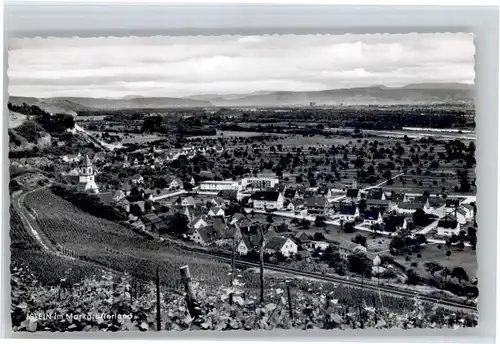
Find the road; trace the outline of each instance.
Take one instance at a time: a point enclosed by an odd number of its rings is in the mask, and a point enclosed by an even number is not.
[[[456,308],[471,311],[476,311],[476,307],[459,301],[445,300],[411,291],[396,288],[396,287],[382,285],[378,286],[370,281],[362,282],[334,276],[326,275],[274,265],[266,264],[266,269],[272,271],[288,274],[292,276],[297,276],[316,279],[324,282],[337,283],[356,288],[362,288],[394,296],[407,297],[413,297],[418,296],[421,300],[443,306]],[[46,187],[44,186],[22,194],[17,199],[16,204],[19,212],[33,235],[46,252],[68,259],[76,260],[77,258],[64,255],[51,244],[38,229],[35,216],[26,207],[23,202],[26,195],[30,193]],[[183,245],[178,246],[186,251],[208,256],[227,263],[231,263],[231,259],[229,254],[210,252],[201,248],[190,247]],[[259,263],[242,259],[235,259],[236,264],[243,267],[259,267]],[[113,270],[103,266],[107,270],[113,271]]]
[[[361,192],[365,192],[371,189],[377,188],[387,183],[389,181],[387,180],[384,181],[373,186],[371,186],[358,190]],[[331,202],[334,202],[339,201],[345,198],[347,196],[345,195],[341,196],[340,196],[331,200]],[[390,178],[393,179],[394,179],[404,175],[404,172],[402,172]]]

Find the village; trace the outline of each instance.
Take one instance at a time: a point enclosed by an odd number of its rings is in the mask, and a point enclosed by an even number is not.
[[[476,248],[475,218],[476,214],[475,197],[469,196],[399,193],[383,191],[387,180],[376,185],[361,188],[355,179],[346,183],[342,189],[329,188],[323,185],[312,187],[281,181],[277,176],[250,176],[236,180],[197,180],[192,176],[181,177],[173,175],[164,177],[164,188],[152,188],[147,176],[136,173],[130,175],[119,185],[97,185],[99,173],[118,163],[109,163],[111,152],[98,152],[92,156],[79,154],[60,158],[71,170],[61,174],[62,178],[84,192],[96,195],[103,204],[109,205],[127,214],[127,224],[136,231],[148,232],[159,238],[170,237],[201,247],[213,247],[229,252],[233,249],[242,258],[256,259],[261,244],[265,246],[266,261],[273,263],[312,262],[311,257],[318,257],[334,248],[346,263],[351,255],[365,257],[376,274],[380,274],[379,264],[381,257],[411,254],[412,241],[419,248],[427,243],[462,249],[466,246]],[[166,152],[162,155],[145,154],[141,162],[136,157],[131,161],[123,154],[120,164],[122,169],[132,172],[145,167],[156,169],[173,156],[204,154],[220,154],[222,150],[215,147],[203,150],[191,147],[175,152]],[[334,267],[336,272],[343,272],[345,268]],[[99,165],[99,172],[94,165]]]

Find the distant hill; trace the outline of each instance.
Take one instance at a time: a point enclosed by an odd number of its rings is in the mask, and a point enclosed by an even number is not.
[[[155,109],[177,107],[203,107],[218,106],[225,107],[238,106],[242,107],[305,106],[314,103],[319,106],[324,105],[380,105],[403,104],[422,104],[460,102],[474,103],[474,85],[457,83],[422,83],[420,84],[411,84],[401,87],[388,87],[381,85],[366,87],[297,92],[289,91],[259,91],[246,94],[202,94],[182,98],[129,96],[119,99],[92,98],[78,97],[62,97],[41,99],[29,97],[10,97],[9,101],[15,104],[25,103],[38,106],[51,113],[66,113],[74,115],[79,111],[92,110],[138,109],[143,108]]]
[[[309,105],[312,101],[318,105],[364,105],[377,104],[381,105],[398,104],[421,104],[455,102],[473,102],[474,98],[474,85],[464,84],[448,84],[444,83],[436,84],[429,83],[427,84],[412,84],[401,87],[395,87],[377,86],[354,88],[325,90],[323,91],[291,92],[281,91],[242,95],[238,97],[234,95],[230,95],[230,97],[222,96],[207,98],[216,106],[300,106]],[[200,98],[203,96],[196,96]]]
[[[63,113],[75,115],[80,111],[93,110],[97,109],[102,110],[152,108],[185,107],[208,107],[213,105],[208,101],[177,98],[160,97],[156,98],[140,97],[116,99],[73,97],[41,98],[23,97],[14,96],[9,98],[9,102],[18,105],[25,103],[32,105],[36,105],[50,113]]]

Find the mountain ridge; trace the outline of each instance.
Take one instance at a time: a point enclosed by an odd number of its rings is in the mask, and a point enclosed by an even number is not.
[[[419,83],[417,84],[410,84],[400,87],[389,87],[382,85],[377,85],[362,87],[332,89],[316,91],[258,91],[245,94],[201,94],[179,98],[175,97],[153,97],[127,96],[120,98],[61,97],[47,98],[23,97],[15,96],[9,97],[9,102],[16,104],[21,104],[25,102],[30,105],[36,105],[52,113],[58,112],[76,115],[79,111],[100,110],[136,109],[145,108],[207,107],[250,106],[254,107],[273,106],[307,106],[313,103],[319,106],[324,105],[375,105],[422,104],[454,102],[465,102],[469,103],[474,101],[474,84],[456,83]]]

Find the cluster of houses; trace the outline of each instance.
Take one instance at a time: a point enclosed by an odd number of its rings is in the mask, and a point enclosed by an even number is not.
[[[173,161],[179,159],[179,157],[184,156],[188,159],[192,159],[197,155],[205,155],[209,153],[220,154],[224,152],[224,148],[220,145],[214,145],[213,147],[197,146],[193,146],[180,148],[158,149],[138,151],[138,154],[131,158],[127,155],[118,155],[115,153],[96,152],[90,161],[95,164],[102,161],[104,163],[103,167],[111,166],[113,164],[110,160],[120,161],[117,163],[123,168],[137,168],[148,167],[154,169],[162,166],[165,164]],[[79,164],[83,161],[84,157],[81,153],[61,156],[60,160],[65,163],[72,164]]]
[[[462,229],[473,221],[475,215],[473,207],[469,204],[461,204],[459,200],[383,191],[382,187],[360,190],[355,182],[348,184],[344,190],[330,189],[323,186],[312,188],[307,188],[301,185],[293,186],[281,183],[277,177],[248,177],[235,181],[206,180],[199,183],[199,193],[218,194],[223,203],[239,202],[257,211],[269,212],[274,211],[290,212],[297,216],[323,216],[327,220],[342,225],[350,222],[358,225],[393,232],[406,228],[416,212],[427,214],[428,223],[424,225],[424,232],[443,237],[449,237],[459,234]],[[134,187],[141,187],[145,179],[139,174],[132,175],[120,190],[100,193],[95,180],[96,171],[93,164],[97,161],[106,161],[105,153],[97,153],[91,158],[78,154],[73,157],[65,157],[68,162],[80,161],[80,165],[62,176],[75,183],[83,190],[98,194],[104,203],[113,203],[129,212],[132,202],[143,212],[147,212],[145,202],[162,198],[151,190],[140,188],[140,195],[131,200],[131,192]],[[166,187],[161,192],[167,194],[184,188],[184,181],[175,176],[165,177]],[[196,203],[191,197],[186,197],[179,206],[190,207]],[[199,240],[206,239],[208,235],[198,234]],[[192,185],[196,184],[194,178],[187,181]],[[214,204],[216,208],[222,204]],[[197,151],[193,148],[189,151]]]

